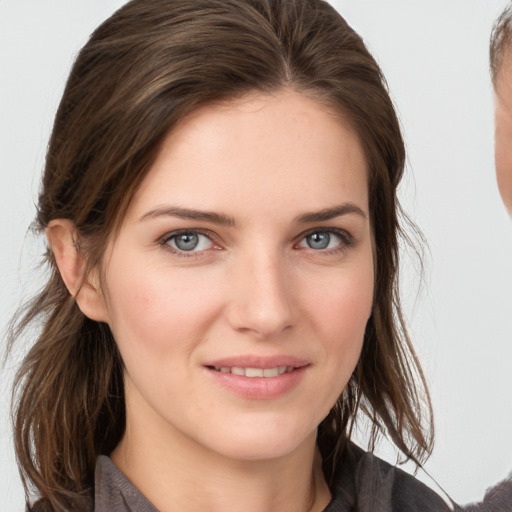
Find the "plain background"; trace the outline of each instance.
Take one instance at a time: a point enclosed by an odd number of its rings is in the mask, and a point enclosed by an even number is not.
[[[406,257],[403,266],[404,303],[414,340],[431,387],[437,427],[437,444],[426,469],[459,503],[482,499],[485,489],[512,471],[512,225],[501,203],[494,177],[493,158],[492,90],[488,72],[488,40],[493,21],[507,0],[333,0],[333,4],[362,36],[383,68],[403,126],[408,152],[408,172],[401,189],[402,203],[423,231],[430,245],[424,256],[426,269],[423,288],[419,293],[414,260]],[[2,331],[23,296],[34,290],[41,277],[36,265],[44,248],[43,241],[26,232],[35,214],[38,184],[51,124],[73,57],[95,27],[124,2],[119,0],[0,0],[0,324]],[[10,382],[24,347],[19,347],[2,371],[0,389],[0,512],[23,511],[23,495],[10,442],[8,411]],[[379,453],[392,460],[393,452],[383,443]]]

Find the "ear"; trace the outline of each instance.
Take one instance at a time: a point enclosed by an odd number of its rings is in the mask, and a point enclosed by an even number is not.
[[[46,235],[62,279],[70,293],[75,299],[82,313],[92,320],[103,322],[108,322],[108,317],[106,305],[103,294],[101,290],[99,277],[97,271],[93,269],[86,275],[87,262],[86,257],[78,246],[78,232],[73,222],[67,219],[55,219],[50,222],[46,230]]]

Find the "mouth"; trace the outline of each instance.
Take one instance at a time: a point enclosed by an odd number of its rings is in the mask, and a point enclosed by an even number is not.
[[[304,365],[299,366],[278,366],[271,368],[267,368],[227,366],[206,366],[211,370],[226,374],[231,374],[253,378],[268,378],[277,377],[286,373],[290,373]]]
[[[212,381],[245,399],[256,400],[270,400],[285,396],[300,384],[312,362],[289,356],[264,357],[252,356],[237,356],[207,362],[203,366]]]

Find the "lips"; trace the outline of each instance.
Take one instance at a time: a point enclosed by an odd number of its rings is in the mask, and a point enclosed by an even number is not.
[[[278,356],[267,356],[246,355],[242,356],[235,356],[208,361],[203,365],[219,370],[223,368],[262,369],[262,370],[280,368],[299,368],[308,365],[309,361],[293,356],[284,355]]]
[[[308,361],[289,356],[266,357],[250,356],[232,357],[208,362],[204,367],[214,381],[231,391],[245,398],[261,400],[278,398],[291,390],[299,384],[310,364]]]
[[[218,371],[222,373],[229,373],[241,376],[252,378],[256,378],[260,377],[267,378],[276,377],[283,374],[287,372],[293,371],[294,367],[292,366],[278,366],[280,367],[268,368],[255,368],[249,367],[245,368],[239,367],[214,367],[214,370]]]

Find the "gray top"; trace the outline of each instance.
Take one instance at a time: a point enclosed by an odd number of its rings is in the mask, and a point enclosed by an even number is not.
[[[103,455],[98,457],[95,470],[95,501],[94,512],[159,512],[124,475],[114,464],[109,457]]]
[[[512,474],[500,484],[489,490],[482,502],[461,508],[453,503],[453,508],[448,507],[442,499],[432,490],[407,473],[387,463],[370,453],[366,453],[354,444],[349,443],[342,462],[338,468],[331,486],[332,499],[323,512],[446,512],[452,510],[460,512],[512,512]],[[145,496],[125,477],[107,456],[99,456],[95,470],[95,490],[86,501],[83,507],[73,507],[73,511],[98,512],[158,512]],[[48,510],[43,500],[39,500],[33,507],[27,506],[27,512],[43,512]]]
[[[443,512],[451,510],[434,491],[403,471],[388,464],[370,453],[366,453],[351,443],[348,448],[344,464],[337,471],[331,488],[332,500],[323,512]],[[95,512],[159,512],[140,492],[119,470],[107,456],[100,456],[97,461],[95,476]]]

